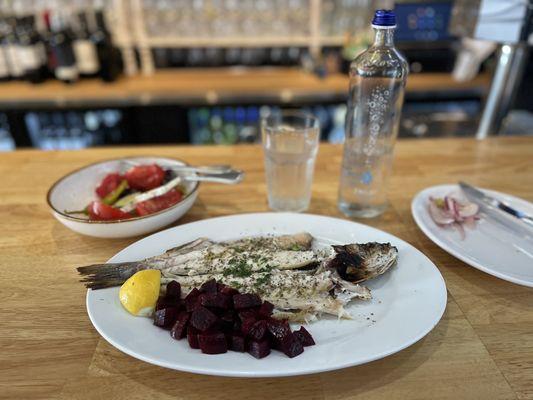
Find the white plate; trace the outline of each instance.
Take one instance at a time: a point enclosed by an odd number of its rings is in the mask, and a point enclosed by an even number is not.
[[[399,262],[390,271],[368,283],[374,298],[370,301],[355,301],[347,309],[354,316],[353,320],[322,319],[307,326],[317,344],[308,348],[299,356],[292,359],[274,350],[267,358],[258,360],[246,353],[229,352],[221,355],[204,355],[198,350],[191,349],[185,340],[175,341],[170,337],[169,332],[155,327],[150,319],[130,316],[122,307],[118,298],[118,287],[87,292],[87,307],[89,316],[96,329],[107,341],[120,350],[143,361],[173,369],[211,375],[245,377],[275,377],[307,374],[338,369],[365,363],[391,355],[411,345],[429,333],[440,319],[446,307],[447,294],[444,280],[435,265],[422,253],[407,243],[389,234],[364,225],[344,220],[312,215],[284,213],[262,213],[228,216],[195,222],[163,231],[136,242],[113,257],[110,262],[131,261],[162,253],[167,249],[200,237],[206,237],[217,240],[225,240],[254,235],[295,233],[302,231],[310,232],[322,245],[374,241],[391,243],[399,249]]]
[[[482,271],[507,281],[526,286],[533,287],[533,243],[512,233],[482,213],[475,229],[466,229],[466,237],[462,240],[459,232],[453,229],[439,227],[430,217],[427,206],[429,197],[442,197],[453,192],[460,193],[458,185],[441,185],[428,188],[417,194],[412,202],[411,208],[414,219],[422,231],[436,244],[447,252],[468,264]],[[527,201],[505,194],[490,190],[482,189],[487,194],[529,214],[533,214],[533,205]]]

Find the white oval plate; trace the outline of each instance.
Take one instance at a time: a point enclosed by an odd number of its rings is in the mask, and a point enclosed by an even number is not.
[[[275,350],[266,358],[258,360],[246,353],[229,352],[221,355],[206,355],[189,347],[186,340],[176,341],[170,337],[169,332],[153,326],[151,319],[131,316],[122,307],[118,298],[119,287],[87,292],[88,314],[96,330],[111,344],[120,350],[143,361],[172,369],[210,375],[245,377],[274,377],[300,375],[333,370],[365,363],[391,355],[413,344],[430,332],[440,319],[446,307],[447,295],[445,283],[437,268],[425,255],[407,243],[389,234],[364,225],[338,219],[314,215],[283,213],[259,213],[238,215],[204,220],[176,227],[154,234],[131,245],[111,258],[110,262],[132,261],[159,254],[172,247],[202,237],[218,240],[236,239],[244,236],[293,233],[307,231],[317,238],[320,245],[374,241],[391,243],[399,249],[399,262],[390,271],[368,283],[374,298],[369,301],[355,301],[347,308],[354,320],[321,319],[307,326],[317,344],[306,348],[304,353],[292,359]]]
[[[482,213],[475,229],[466,229],[466,237],[462,240],[459,232],[453,229],[439,227],[430,217],[427,206],[429,197],[443,197],[453,192],[460,192],[458,185],[441,185],[428,188],[418,193],[412,201],[411,208],[413,216],[417,224],[426,236],[445,251],[477,269],[507,281],[526,286],[533,287],[533,243],[512,233]],[[533,214],[533,204],[513,196],[490,190],[482,189],[487,194],[529,214]]]

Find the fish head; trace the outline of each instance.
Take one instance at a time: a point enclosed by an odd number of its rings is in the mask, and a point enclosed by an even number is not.
[[[354,283],[358,283],[368,280],[384,273],[396,263],[398,256],[398,249],[389,243],[385,243],[369,242],[369,243],[341,245],[336,245],[332,246],[335,252],[335,254],[328,264],[328,268],[334,269],[342,279]]]

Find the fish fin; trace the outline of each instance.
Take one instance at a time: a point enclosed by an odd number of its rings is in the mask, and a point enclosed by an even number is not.
[[[170,255],[175,256],[185,254],[194,250],[198,250],[207,247],[215,243],[210,240],[206,238],[199,238],[187,243],[168,249],[165,253],[165,255]],[[156,257],[161,257],[160,255]]]
[[[78,267],[77,270],[80,275],[85,278],[80,281],[86,283],[87,287],[98,289],[102,287],[117,286],[122,284],[130,277],[137,272],[145,268],[141,262],[127,262],[123,263],[97,264],[86,266]]]

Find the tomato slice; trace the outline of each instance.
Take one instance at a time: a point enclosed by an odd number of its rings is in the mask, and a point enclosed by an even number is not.
[[[105,176],[105,177],[95,190],[99,198],[103,198],[116,189],[124,178],[120,174],[116,173],[111,173]]]
[[[165,171],[161,167],[156,164],[150,165],[141,165],[133,167],[127,171],[124,178],[128,181],[129,187],[137,190],[146,191],[160,186],[163,182],[165,175]]]
[[[169,207],[177,203],[182,200],[183,196],[179,190],[175,189],[172,189],[165,194],[143,202],[138,203],[136,206],[136,210],[138,215],[142,216],[154,213],[160,211]]]
[[[123,219],[131,218],[133,216],[131,214],[124,212],[117,208],[107,205],[100,201],[93,201],[87,206],[87,211],[91,220],[100,220],[105,221]]]

